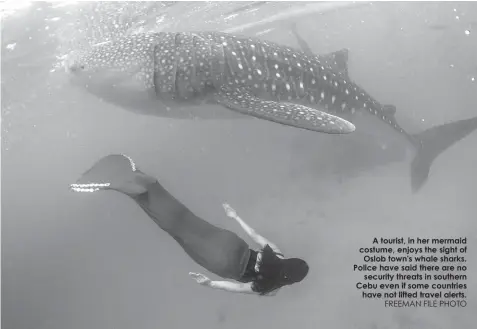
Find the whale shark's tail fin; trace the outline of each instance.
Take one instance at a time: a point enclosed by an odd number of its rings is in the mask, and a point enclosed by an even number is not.
[[[443,152],[448,148],[468,135],[477,129],[477,117],[473,117],[473,118],[461,120],[434,127],[417,134],[413,135],[417,145],[418,151],[414,159],[411,164],[411,184],[413,192],[417,192],[424,184],[427,180],[432,162]]]
[[[96,192],[96,191],[112,189],[131,196],[135,196],[146,192],[149,184],[156,182],[156,179],[139,171],[131,158],[125,155],[109,155],[104,157],[98,161],[76,181],[76,183],[70,185],[71,189],[76,192]]]

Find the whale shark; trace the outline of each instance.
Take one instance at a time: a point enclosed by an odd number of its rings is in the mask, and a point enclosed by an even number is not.
[[[355,131],[354,125],[336,115],[332,115],[320,109],[311,107],[291,101],[297,98],[305,97],[311,85],[300,77],[299,70],[303,71],[304,59],[297,56],[291,48],[278,49],[272,44],[251,42],[242,46],[246,39],[240,40],[225,34],[206,33],[142,33],[126,36],[95,47],[88,51],[81,51],[71,55],[65,61],[67,71],[83,78],[83,82],[89,91],[113,103],[118,103],[135,109],[137,97],[145,97],[154,103],[152,108],[155,113],[173,112],[173,116],[179,116],[182,109],[186,108],[186,114],[198,115],[198,105],[209,104],[219,104],[224,109],[288,126],[330,134],[345,134]],[[294,66],[283,61],[283,59],[298,60]],[[270,52],[276,54],[278,58],[270,59],[266,56]],[[258,49],[250,54],[245,50],[254,48]],[[283,90],[288,89],[288,95],[284,99]],[[282,84],[284,76],[288,76],[288,82]]]
[[[86,87],[88,91],[114,103],[134,108],[144,97],[144,91],[149,95],[149,99],[170,107],[170,111],[179,117],[180,106],[201,103],[216,103],[234,112],[304,129],[327,133],[343,134],[361,130],[393,143],[401,143],[412,158],[410,168],[411,188],[416,193],[428,179],[431,165],[435,158],[448,148],[477,129],[477,117],[448,123],[434,127],[417,134],[409,134],[398,123],[395,117],[395,108],[381,104],[343,72],[328,65],[320,57],[289,47],[261,39],[218,32],[167,32],[134,34],[70,55],[65,62],[66,71],[71,73],[72,80]],[[157,112],[160,106],[155,106]]]
[[[389,119],[386,125],[386,120],[373,120],[372,114],[362,110],[355,113],[340,113],[340,116],[355,124],[357,128],[355,133],[349,139],[337,140],[335,142],[343,142],[350,141],[350,147],[358,149],[349,151],[363,153],[370,158],[362,164],[366,167],[375,165],[376,160],[385,163],[402,160],[402,156],[412,159],[411,166],[411,181],[412,191],[417,192],[427,180],[432,162],[445,150],[477,129],[477,117],[457,121],[433,127],[417,134],[409,134],[399,125],[395,117],[396,107],[390,104],[377,105],[380,103],[368,93],[361,89],[369,101],[382,109],[377,112]],[[292,23],[290,29],[301,50],[316,61],[320,61],[321,57],[313,52],[311,48],[298,32],[296,23]],[[335,65],[339,66],[342,76],[350,80],[348,69],[348,52],[346,48],[334,54]],[[382,152],[375,149],[378,144]],[[335,113],[337,109],[335,108],[329,113]],[[354,159],[364,158],[357,155]],[[373,111],[369,108],[369,112],[377,111],[376,107]],[[394,125],[394,129],[390,129],[389,125]],[[368,145],[361,145],[364,141]]]
[[[320,166],[320,172],[323,172],[323,168],[329,166],[331,160],[331,169],[333,174],[338,176],[340,182],[345,178],[351,178],[355,177],[361,173],[378,167],[405,160],[406,156],[406,148],[401,145],[395,143],[391,144],[389,140],[371,135],[373,129],[358,129],[359,131],[348,137],[342,138],[333,138],[318,147],[324,147],[333,149],[332,154],[327,159],[317,158],[314,160],[310,158],[310,144],[314,146],[315,143],[307,136],[298,135],[294,140],[294,153],[299,153],[296,158],[308,158],[307,165]],[[326,55],[326,57],[314,53],[308,43],[299,33],[296,22],[291,22],[289,27],[292,35],[299,46],[299,48],[309,56],[316,56],[319,60],[327,62],[334,70],[338,70],[343,76],[349,79],[348,66],[349,51],[346,47],[339,51]],[[419,130],[416,122],[409,122],[406,120],[405,124],[415,130]],[[388,111],[395,112],[397,108],[393,105],[382,105]],[[294,160],[297,165],[300,160]],[[361,125],[357,128],[363,128]]]

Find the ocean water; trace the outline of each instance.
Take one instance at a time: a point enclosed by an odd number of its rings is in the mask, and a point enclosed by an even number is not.
[[[408,162],[388,161],[376,166],[358,160],[329,136],[293,129],[258,120],[177,121],[137,115],[105,103],[69,85],[63,71],[56,68],[66,51],[140,30],[177,31],[210,30],[231,31],[299,47],[290,31],[292,23],[316,53],[326,53],[348,47],[350,76],[379,101],[397,106],[397,120],[409,131],[419,131],[436,125],[477,115],[477,4],[470,2],[377,2],[373,3],[311,2],[191,2],[51,4],[40,2],[2,14],[2,159],[2,327],[7,329],[160,328],[372,328],[467,329],[477,322],[475,254],[477,231],[477,132],[470,135],[435,159],[428,182],[418,194],[410,193]],[[221,204],[226,201],[257,231],[277,244],[288,256],[304,258],[310,265],[310,274],[302,283],[282,289],[274,298],[225,293],[199,286],[188,275],[189,271],[208,273],[190,260],[171,237],[160,230],[134,203],[118,193],[75,194],[67,188],[100,157],[113,153],[126,153],[198,215],[219,226],[233,230],[254,246],[237,224],[224,216]],[[384,236],[467,237],[469,246],[467,308],[385,308],[382,301],[363,300],[355,285],[362,275],[353,271],[353,264],[363,262],[357,248],[371,245],[372,238]]]

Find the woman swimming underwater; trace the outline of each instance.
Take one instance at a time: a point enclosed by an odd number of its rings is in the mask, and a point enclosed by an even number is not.
[[[92,168],[85,172],[75,184],[71,184],[71,189],[77,192],[92,192],[111,189],[122,193],[132,198],[149,216],[157,225],[177,241],[192,259],[207,270],[225,279],[232,279],[236,281],[214,281],[202,274],[190,272],[189,275],[202,285],[231,292],[249,293],[263,295],[274,295],[281,287],[302,281],[308,273],[308,266],[306,262],[297,258],[285,258],[279,249],[272,243],[257,233],[238,216],[234,210],[227,204],[223,205],[228,217],[235,219],[249,236],[262,248],[258,251],[251,249],[248,244],[234,233],[211,224],[193,214],[190,210],[163,188],[156,179],[138,170],[132,159],[124,155],[109,155],[99,160]]]

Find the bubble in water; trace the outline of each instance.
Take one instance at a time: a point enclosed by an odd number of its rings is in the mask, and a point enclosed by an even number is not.
[[[465,30],[465,32],[463,32],[467,35],[470,35],[470,30]]]

